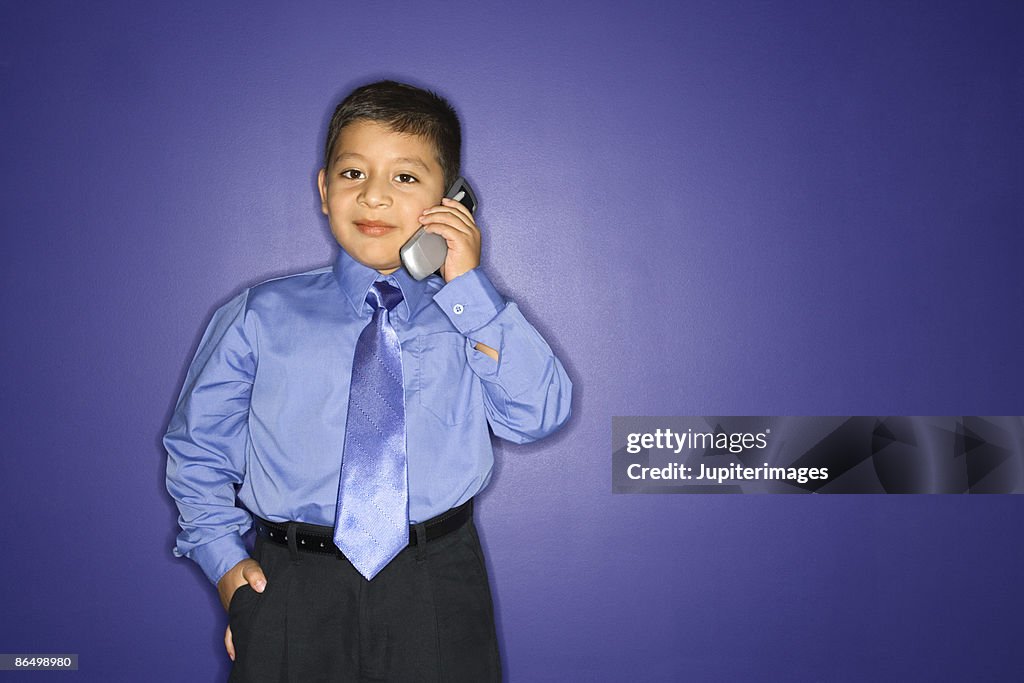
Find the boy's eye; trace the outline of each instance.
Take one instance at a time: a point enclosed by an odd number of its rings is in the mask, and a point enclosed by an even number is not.
[[[403,173],[396,176],[396,180],[400,183],[414,183],[418,181],[413,175]]]
[[[363,176],[362,172],[356,169],[346,169],[340,173],[341,176],[348,179],[361,179]]]

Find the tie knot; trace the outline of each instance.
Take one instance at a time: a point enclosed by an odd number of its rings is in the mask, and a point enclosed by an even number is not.
[[[403,297],[401,290],[391,285],[384,281],[376,281],[370,289],[367,296],[366,301],[370,306],[376,309],[385,308],[390,311],[402,301]]]

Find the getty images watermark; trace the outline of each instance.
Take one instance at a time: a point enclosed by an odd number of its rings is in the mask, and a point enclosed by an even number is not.
[[[639,417],[613,417],[613,491],[617,493],[801,493],[1011,493],[1024,491],[1024,418],[1017,416],[951,416],[929,417],[891,416],[737,416]]]

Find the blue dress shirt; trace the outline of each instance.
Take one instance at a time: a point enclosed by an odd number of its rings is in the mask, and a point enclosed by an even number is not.
[[[494,464],[488,425],[496,436],[519,443],[542,438],[559,428],[570,415],[571,383],[547,344],[513,303],[505,301],[478,267],[446,284],[436,276],[417,282],[402,268],[387,276],[354,261],[343,249],[332,266],[271,280],[244,291],[215,312],[192,362],[163,443],[168,451],[167,488],[179,507],[181,528],[174,554],[195,560],[213,583],[248,554],[240,537],[251,525],[250,513],[236,505],[236,496],[249,512],[272,521],[294,521],[333,526],[345,434],[350,376],[356,341],[373,312],[364,300],[372,283],[380,278],[400,288],[405,298],[390,315],[401,345],[405,386],[410,521],[422,522],[468,500],[487,485]],[[499,351],[498,362],[473,347],[478,341]]]

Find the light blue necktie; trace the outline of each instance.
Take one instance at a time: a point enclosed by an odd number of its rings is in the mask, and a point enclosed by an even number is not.
[[[400,344],[388,314],[403,298],[400,289],[378,280],[370,289],[366,300],[374,309],[373,317],[358,338],[354,356],[343,458],[334,531],[334,542],[359,572],[369,581],[409,544],[408,497],[404,387]]]

